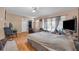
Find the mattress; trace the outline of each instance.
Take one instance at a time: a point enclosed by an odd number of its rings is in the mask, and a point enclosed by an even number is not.
[[[28,38],[30,40],[34,42],[36,42],[36,44],[37,46],[37,43],[43,47],[47,49],[47,50],[51,50],[52,52],[52,50],[61,51],[72,51],[76,50],[74,44],[73,40],[68,38],[67,36],[63,35],[51,34],[53,33],[47,32],[38,32],[36,33],[30,34]],[[34,43],[31,45],[33,46],[36,46],[34,45],[33,45]],[[37,48],[39,48],[38,46]]]

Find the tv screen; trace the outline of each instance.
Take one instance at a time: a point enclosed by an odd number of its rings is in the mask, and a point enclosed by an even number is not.
[[[63,29],[75,30],[75,25],[76,21],[75,23],[76,19],[70,19],[72,20],[63,21]]]

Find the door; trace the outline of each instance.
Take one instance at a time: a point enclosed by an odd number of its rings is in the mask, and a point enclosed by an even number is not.
[[[22,20],[22,32],[28,32],[28,20],[26,19],[27,20]]]

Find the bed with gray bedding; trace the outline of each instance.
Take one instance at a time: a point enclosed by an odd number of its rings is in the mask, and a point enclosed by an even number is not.
[[[52,33],[46,32],[39,32],[31,34],[30,34],[28,38],[28,42],[36,49],[39,51],[75,51],[76,50],[74,44],[73,40],[64,35],[50,34]]]

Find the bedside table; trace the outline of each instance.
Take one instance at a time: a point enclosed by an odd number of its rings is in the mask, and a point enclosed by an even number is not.
[[[75,47],[77,50],[78,52],[79,50],[79,41],[74,41]]]

